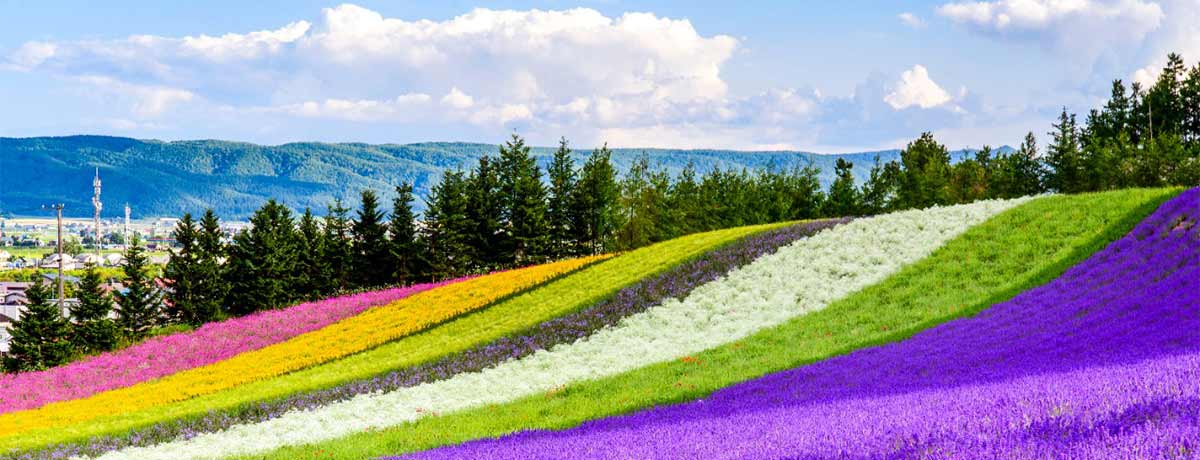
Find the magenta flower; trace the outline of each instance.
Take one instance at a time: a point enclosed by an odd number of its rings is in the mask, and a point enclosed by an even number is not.
[[[102,354],[63,366],[43,371],[0,375],[0,413],[32,409],[54,402],[83,398],[105,391],[125,387],[226,359],[241,353],[265,347],[320,328],[362,312],[369,308],[386,304],[423,291],[464,279],[353,294],[300,304],[285,309],[266,311],[205,325],[195,330],[152,338],[128,348]]]

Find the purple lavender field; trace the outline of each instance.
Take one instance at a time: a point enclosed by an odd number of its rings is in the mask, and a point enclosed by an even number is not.
[[[464,458],[515,459],[560,458],[619,459],[735,458],[744,459],[819,459],[1200,458],[1200,224],[1200,189],[1191,189],[1165,204],[1130,233],[1052,282],[987,309],[976,317],[946,323],[898,343],[864,350],[728,387],[703,400],[590,422],[561,432],[528,432],[410,455],[404,458],[437,459]]]

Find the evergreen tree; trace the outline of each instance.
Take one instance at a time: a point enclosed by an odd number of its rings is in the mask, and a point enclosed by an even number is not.
[[[1075,193],[1086,191],[1086,178],[1081,155],[1079,139],[1079,131],[1074,114],[1068,114],[1064,106],[1057,123],[1053,124],[1054,131],[1050,133],[1052,140],[1047,149],[1046,163],[1051,168],[1046,177],[1046,184],[1048,188],[1062,193]]]
[[[173,236],[180,248],[172,253],[163,273],[164,281],[168,288],[165,292],[166,320],[198,326],[208,319],[206,314],[197,312],[198,305],[202,304],[203,287],[199,285],[201,276],[200,267],[201,251],[198,239],[199,232],[191,214],[186,212],[174,229]]]
[[[820,170],[810,165],[802,166],[796,165],[786,179],[786,186],[783,191],[789,204],[789,215],[785,218],[775,220],[788,220],[811,219],[819,217],[821,204],[825,198],[822,192],[819,177]]]
[[[295,286],[295,295],[299,298],[311,300],[319,299],[332,292],[331,279],[331,272],[326,254],[324,235],[317,221],[310,208],[306,208],[300,220],[298,228],[297,274]]]
[[[598,254],[610,248],[611,236],[616,229],[617,209],[617,201],[619,194],[615,170],[611,162],[611,152],[606,145],[598,149],[594,150],[584,164],[572,201],[572,228],[575,235],[573,239],[579,246],[579,252],[585,254]]]
[[[50,302],[51,293],[49,287],[39,280],[27,288],[25,294],[29,302],[20,318],[10,326],[10,336],[9,351],[3,358],[5,371],[14,372],[43,370],[68,362],[72,354],[69,326],[58,307]]]
[[[572,240],[573,232],[570,215],[572,198],[576,184],[576,175],[573,162],[567,140],[562,137],[559,147],[555,152],[551,163],[548,169],[548,175],[550,183],[549,192],[549,200],[546,217],[549,234],[549,246],[547,254],[554,258],[559,258],[570,254],[575,244]]]
[[[160,324],[162,317],[161,295],[149,272],[148,259],[138,237],[134,235],[131,239],[131,243],[124,256],[125,261],[122,268],[124,276],[124,291],[118,291],[115,295],[117,303],[117,324],[126,338],[135,341],[143,339],[155,325]]]
[[[330,293],[348,289],[351,282],[351,271],[353,252],[350,233],[350,221],[348,217],[349,209],[345,207],[341,199],[337,197],[332,204],[328,206],[323,229],[323,248],[328,262],[330,277],[328,282]]]
[[[499,157],[501,198],[506,236],[501,252],[504,263],[518,264],[539,263],[544,257],[547,244],[547,212],[546,191],[541,178],[541,172],[535,160],[530,154],[530,147],[526,146],[523,139],[514,134],[511,140],[501,147]]]
[[[897,200],[902,208],[924,208],[935,205],[943,205],[951,203],[948,188],[951,172],[949,153],[945,146],[936,142],[931,133],[925,132],[915,141],[909,144],[901,153],[901,164],[903,169],[897,194]]]
[[[263,310],[285,307],[298,298],[294,289],[297,273],[297,237],[290,210],[272,199],[254,213],[250,220],[250,228],[237,234],[231,247],[226,275],[230,286],[226,308],[233,315],[242,315]]]
[[[1181,133],[1185,142],[1193,144],[1197,149],[1193,157],[1200,154],[1200,61],[1188,72],[1181,86],[1181,98],[1183,107],[1185,108],[1183,126]]]
[[[99,272],[94,265],[89,265],[75,290],[79,305],[72,310],[73,323],[71,335],[71,340],[76,350],[81,353],[90,354],[113,350],[117,346],[120,334],[120,330],[109,316],[114,306],[110,293],[104,289],[103,281]]]
[[[667,177],[665,171],[656,171],[651,168],[648,156],[644,153],[632,163],[629,170],[620,181],[620,224],[617,231],[617,244],[619,249],[632,249],[663,239],[664,229],[660,227],[666,220],[666,209]]]
[[[1042,165],[1038,159],[1038,149],[1035,135],[1030,131],[1025,137],[1019,149],[1010,155],[1004,156],[996,160],[995,174],[991,181],[989,196],[1001,198],[1011,198],[1035,195],[1044,192],[1042,184],[1044,172]]]
[[[490,156],[481,156],[478,161],[478,165],[468,178],[465,192],[467,196],[466,215],[465,244],[469,247],[474,270],[490,271],[501,267],[504,257],[501,253],[506,239],[502,228],[503,214],[503,205],[500,195],[500,181],[497,163]],[[447,206],[454,207],[448,203],[443,203]],[[444,200],[450,196],[441,196]]]
[[[443,174],[441,181],[431,189],[428,200],[423,238],[425,242],[426,259],[429,263],[431,277],[436,280],[447,279],[466,273],[471,265],[471,249],[469,245],[472,224],[467,217],[467,197],[466,188],[468,184],[461,171],[451,171]]]
[[[852,172],[853,164],[839,157],[835,165],[835,179],[831,186],[827,199],[824,205],[824,214],[828,216],[854,216],[859,214],[861,210],[861,197],[855,185],[855,180]]]
[[[395,269],[393,279],[402,284],[408,284],[423,278],[421,262],[421,252],[415,225],[416,216],[412,208],[413,199],[413,186],[406,182],[396,187],[396,197],[393,202],[393,207],[389,223],[390,237],[390,249]]]
[[[367,287],[374,287],[390,284],[395,269],[387,236],[387,226],[383,223],[384,213],[380,208],[377,195],[372,190],[364,190],[361,194],[361,206],[351,227],[351,231],[353,242],[352,277],[358,286]]]
[[[667,201],[667,220],[664,224],[670,228],[670,234],[677,236],[693,233],[703,230],[703,220],[699,186],[696,175],[696,168],[694,162],[689,161],[672,184],[669,191]]]
[[[880,214],[894,209],[899,186],[899,182],[902,171],[899,163],[893,160],[885,164],[880,163],[880,158],[876,155],[868,180],[862,185],[863,213],[869,215]]]
[[[218,320],[229,289],[225,279],[223,263],[228,255],[228,248],[225,242],[219,219],[210,207],[205,212],[200,221],[197,237],[198,255],[196,270],[194,302],[192,310],[194,326]]]
[[[975,158],[965,159],[956,164],[951,166],[951,177],[949,186],[950,202],[955,203],[969,203],[986,197],[989,173],[988,168],[992,162],[992,150],[990,146],[985,146],[977,153]]]

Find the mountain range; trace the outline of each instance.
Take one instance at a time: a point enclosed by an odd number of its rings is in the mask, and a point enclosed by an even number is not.
[[[270,146],[217,140],[165,141],[83,135],[62,137],[0,138],[0,215],[45,215],[44,204],[65,203],[64,216],[92,216],[92,178],[97,168],[103,182],[102,202],[107,203],[103,216],[116,217],[125,203],[131,205],[133,217],[178,216],[185,212],[199,213],[209,206],[225,219],[245,219],[268,198],[275,198],[299,212],[309,206],[319,215],[335,197],[341,197],[353,208],[362,189],[375,189],[389,204],[394,186],[402,181],[412,182],[417,196],[422,199],[445,170],[471,167],[482,155],[497,155],[497,144],[450,142],[431,142],[407,144],[320,143],[305,142]],[[714,169],[756,169],[811,164],[820,169],[822,186],[829,187],[838,157],[853,162],[855,176],[861,183],[877,157],[884,162],[899,158],[899,149],[835,155],[796,151],[687,150],[622,148],[613,150],[613,163],[622,172],[642,153],[674,174],[692,162],[701,173]],[[545,169],[555,148],[534,147],[532,152]],[[591,148],[575,150],[573,155],[579,165],[590,152]],[[951,152],[954,161],[973,154],[972,149]],[[424,203],[418,199],[417,208],[424,209]]]

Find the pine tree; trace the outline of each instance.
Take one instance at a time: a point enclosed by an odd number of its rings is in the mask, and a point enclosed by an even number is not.
[[[389,223],[390,249],[395,268],[393,279],[402,284],[408,284],[423,278],[423,270],[421,262],[421,252],[415,225],[416,216],[411,206],[414,200],[412,185],[406,182],[396,187],[396,197],[393,201],[393,207]]]
[[[81,278],[76,290],[76,296],[80,304],[72,310],[73,323],[71,335],[72,341],[77,352],[90,354],[113,350],[117,346],[120,334],[120,330],[109,316],[114,306],[110,293],[104,289],[102,277],[96,267],[90,265]]]
[[[300,220],[298,228],[297,277],[295,288],[295,295],[300,298],[311,300],[319,299],[332,292],[329,281],[331,279],[329,266],[325,251],[323,234],[310,208],[306,208]]]
[[[1011,155],[1005,157],[1003,168],[1003,174],[1006,181],[1001,192],[995,196],[1010,198],[1035,195],[1045,191],[1043,184],[1044,169],[1038,158],[1038,150],[1036,138],[1030,131],[1025,137],[1019,149]]]
[[[885,164],[880,162],[880,158],[876,156],[867,181],[862,185],[863,213],[869,215],[881,214],[895,209],[899,185],[899,181],[902,174],[902,170],[899,163],[894,160]]]
[[[1083,168],[1079,139],[1079,131],[1074,114],[1068,114],[1064,106],[1057,123],[1053,124],[1054,131],[1051,132],[1052,142],[1047,148],[1046,162],[1050,169],[1046,177],[1046,184],[1048,188],[1061,193],[1075,193],[1086,191],[1086,178]]]
[[[44,370],[68,362],[72,354],[69,326],[58,307],[50,302],[51,293],[49,287],[39,280],[27,288],[25,294],[29,303],[21,317],[10,326],[10,349],[3,359],[4,369],[9,372]]]
[[[547,253],[554,258],[560,258],[568,255],[572,252],[574,245],[572,238],[573,231],[570,217],[572,195],[576,186],[576,174],[567,139],[561,138],[559,147],[555,152],[551,163],[548,169],[548,177],[550,182],[549,193],[549,200],[546,217],[549,234],[549,247]]]
[[[500,253],[504,248],[505,235],[502,228],[503,214],[503,205],[500,195],[500,183],[498,165],[490,156],[481,156],[476,168],[467,179],[466,231],[466,243],[472,255],[473,269],[487,271],[501,267],[504,256]]]
[[[195,301],[193,309],[194,319],[197,325],[218,320],[221,314],[221,307],[225,301],[229,288],[225,280],[225,268],[224,261],[228,258],[229,249],[224,240],[225,235],[220,226],[220,220],[210,207],[205,212],[200,221],[200,228],[197,238],[198,252]]]
[[[124,291],[118,291],[115,296],[117,303],[117,324],[126,338],[135,341],[143,339],[155,325],[160,324],[162,316],[161,297],[157,287],[149,274],[148,259],[138,237],[134,235],[130,245],[124,256],[125,262],[122,268],[124,276]]]
[[[426,254],[425,259],[429,262],[431,279],[441,280],[465,274],[471,265],[471,249],[468,243],[472,224],[467,217],[467,182],[461,171],[450,171],[443,174],[441,181],[431,189],[427,202],[424,236]]]
[[[331,293],[348,289],[351,282],[351,271],[353,251],[350,233],[349,209],[345,207],[341,199],[337,198],[328,208],[325,218],[323,237],[323,245],[326,257],[328,261],[330,277],[329,286]]]
[[[361,194],[361,206],[357,214],[357,219],[352,223],[351,232],[353,243],[353,250],[351,274],[356,285],[363,287],[374,287],[390,284],[395,269],[392,259],[387,236],[387,226],[383,223],[384,213],[380,208],[377,195],[371,190],[363,190]]]
[[[615,170],[611,162],[611,152],[606,145],[598,149],[594,150],[584,164],[572,201],[572,228],[575,234],[573,239],[580,245],[579,252],[585,254],[597,254],[610,249],[612,236],[616,228],[617,204],[619,193]]]
[[[828,216],[855,216],[861,212],[861,197],[855,185],[855,180],[852,173],[853,163],[838,157],[835,166],[835,179],[830,189],[824,208],[824,214]]]
[[[948,151],[944,145],[937,143],[931,132],[925,132],[916,141],[909,143],[901,153],[901,163],[903,170],[899,183],[897,200],[902,208],[924,208],[935,205],[950,204],[949,185],[951,173]]]
[[[199,285],[201,252],[198,240],[198,230],[191,214],[186,212],[174,229],[173,236],[180,248],[172,253],[163,273],[164,281],[168,288],[165,293],[167,319],[172,322],[184,323],[196,326],[202,325],[205,319],[202,314],[197,314],[197,307],[203,294]]]
[[[668,195],[668,218],[665,224],[670,228],[673,235],[684,235],[704,230],[703,225],[703,214],[700,201],[699,186],[696,175],[696,167],[694,162],[689,161],[681,171],[676,179],[671,185]]]
[[[233,315],[242,315],[258,311],[285,307],[297,299],[294,289],[297,272],[297,237],[290,210],[272,199],[254,213],[250,220],[250,228],[237,234],[231,247],[226,275],[230,288],[225,308]]]
[[[541,172],[535,160],[530,154],[530,147],[526,146],[523,139],[514,134],[506,144],[500,148],[499,158],[501,199],[506,236],[501,252],[503,262],[507,264],[525,264],[538,262],[543,259],[547,244],[547,214],[546,191],[541,179]]]

